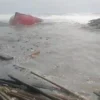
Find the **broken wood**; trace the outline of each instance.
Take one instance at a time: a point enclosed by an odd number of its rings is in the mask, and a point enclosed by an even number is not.
[[[28,92],[29,91],[22,90],[18,88],[13,88],[9,86],[0,86],[0,100],[51,100],[49,99],[48,99],[45,97],[39,94],[36,94]]]
[[[31,71],[31,74],[35,75],[44,80],[56,86],[60,89],[60,91],[64,92],[68,95],[72,95],[76,97],[76,98],[80,98],[82,100],[86,100],[84,98],[79,95],[76,94],[61,86],[45,78]]]
[[[48,82],[57,87],[58,88],[56,88],[59,93],[60,90],[60,93],[63,93],[68,96],[72,96],[81,100],[85,100],[85,98],[80,96],[80,95],[77,94],[72,92],[69,90],[57,84],[56,83],[49,80],[39,75],[34,72],[29,70],[29,74],[30,73],[38,77],[39,78],[44,80]],[[17,66],[17,67],[22,68],[22,67]],[[26,69],[24,68],[24,70],[28,70]]]
[[[100,92],[93,92],[94,94],[100,97]]]
[[[20,85],[22,84],[18,84],[11,81],[0,79],[0,86],[1,86],[5,85],[3,86],[7,85],[14,88],[18,88],[22,89],[24,88]]]
[[[8,75],[10,78],[16,81],[17,81],[23,85],[25,85],[29,90],[33,92],[36,91],[36,92],[41,94],[47,97],[52,100],[62,100],[62,99],[55,97],[46,93],[45,93],[37,88],[33,86],[31,86],[27,83],[25,83],[18,79],[10,75]],[[66,100],[67,100],[67,99],[66,98]]]

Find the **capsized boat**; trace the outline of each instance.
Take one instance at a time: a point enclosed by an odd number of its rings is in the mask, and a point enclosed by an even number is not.
[[[42,21],[42,19],[40,19],[40,18],[29,15],[17,12],[16,11],[15,15],[10,18],[9,23],[11,25],[15,25],[19,24],[24,25],[33,25]]]

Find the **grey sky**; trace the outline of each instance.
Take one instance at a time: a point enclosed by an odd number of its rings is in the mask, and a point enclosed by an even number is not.
[[[28,13],[39,14],[59,14],[74,13],[80,13],[85,12],[83,13],[87,12],[98,13],[100,12],[100,0],[0,0],[0,13],[4,14],[7,13],[13,13],[17,11],[22,12]]]

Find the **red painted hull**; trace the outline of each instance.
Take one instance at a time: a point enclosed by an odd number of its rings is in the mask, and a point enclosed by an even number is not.
[[[42,21],[42,19],[29,15],[24,14],[16,12],[14,16],[12,17],[11,18],[9,22],[10,22],[10,25],[15,25],[19,24],[24,25],[32,25],[38,23]]]

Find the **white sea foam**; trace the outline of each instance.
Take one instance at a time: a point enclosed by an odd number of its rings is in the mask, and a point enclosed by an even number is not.
[[[90,20],[100,18],[100,15],[89,14],[83,15],[76,14],[72,14],[70,15],[55,15],[40,17],[43,19],[45,20],[43,21],[52,22],[72,22],[73,24],[73,22],[77,23],[84,24],[88,23]]]

